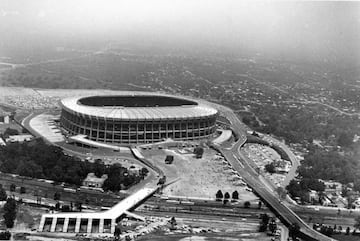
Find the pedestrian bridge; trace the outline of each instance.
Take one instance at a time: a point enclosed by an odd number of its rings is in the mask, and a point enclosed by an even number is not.
[[[130,211],[135,208],[145,200],[154,194],[158,188],[143,188],[120,202],[108,210],[99,212],[76,212],[44,214],[42,215],[39,227],[39,232],[55,232],[78,233],[114,233],[117,220],[121,216],[125,215],[137,219],[145,221],[145,220],[142,216],[131,213]]]

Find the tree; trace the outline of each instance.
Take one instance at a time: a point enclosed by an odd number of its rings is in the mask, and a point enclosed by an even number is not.
[[[276,172],[274,163],[272,162],[273,163],[269,163],[265,165],[265,170],[271,174],[272,174]]]
[[[0,191],[0,201],[5,201],[7,199],[7,195],[5,190],[1,184]]]
[[[106,169],[104,164],[102,160],[100,159],[95,159],[93,168],[94,170],[93,169],[94,174],[98,177],[100,177],[105,173]]]
[[[194,153],[196,157],[196,158],[200,159],[198,158],[202,158],[204,152],[204,148],[197,146],[199,147],[195,147],[194,149]]]
[[[54,200],[58,201],[59,199],[60,201],[61,196],[62,195],[58,192],[55,192],[54,195]]]
[[[360,216],[358,216],[355,218],[355,222],[354,227],[356,229],[360,229]]]
[[[0,240],[10,240],[11,236],[11,233],[8,231],[3,231],[5,232],[0,232]]]
[[[268,224],[269,220],[269,215],[265,213],[263,214],[261,214],[260,218],[261,216],[261,218],[259,230],[261,232],[265,232],[267,229]]]
[[[25,194],[26,192],[26,188],[22,186],[20,188],[20,194]]]
[[[273,234],[275,233],[277,229],[277,225],[274,218],[272,218],[268,225],[268,227],[272,234]]]
[[[125,176],[124,174],[127,173],[127,169],[118,164],[116,164],[109,167],[108,177],[105,181],[103,185],[103,189],[106,191],[109,190],[114,192],[118,192],[122,189],[121,185],[123,182],[126,187],[125,182],[126,178],[127,180],[129,185],[129,180],[131,183],[130,177]],[[166,177],[164,176],[159,179],[158,185],[163,185],[166,181]]]
[[[17,129],[7,128],[3,134],[5,138],[6,138],[12,135],[18,135],[19,133]]]
[[[216,194],[216,199],[217,201],[221,201],[223,198],[223,194],[221,190],[218,190]]]
[[[75,205],[76,209],[80,211],[81,213],[82,209],[82,202],[80,201],[76,202]]]
[[[143,167],[140,171],[140,175],[143,177],[145,177],[149,172],[147,168],[145,167]]]
[[[239,199],[239,193],[235,190],[232,194],[232,199],[237,200]]]
[[[4,208],[4,215],[3,215],[6,227],[8,228],[12,228],[14,224],[14,221],[16,217],[16,202],[14,199],[10,198],[8,198],[6,203],[5,204],[3,210]]]
[[[284,189],[285,188],[283,188],[280,186],[276,188],[276,191],[279,196],[279,199],[285,199],[286,195],[286,193]]]
[[[169,222],[171,226],[170,230],[171,229],[172,230],[177,229],[175,227],[177,224],[175,217],[172,217]]]
[[[174,160],[174,156],[172,155],[167,155],[165,159],[165,163],[168,164],[172,164]]]
[[[15,184],[11,184],[10,186],[10,190],[11,192],[15,192],[16,188],[16,185]]]
[[[251,204],[249,201],[246,201],[244,204],[245,209],[246,208],[250,208]]]
[[[121,231],[120,226],[121,225],[116,225],[115,228],[114,234],[115,240],[120,240]]]
[[[59,202],[58,201],[55,205],[55,210],[60,210],[61,207]]]
[[[298,223],[294,223],[290,225],[289,230],[289,235],[293,240],[297,240],[296,239],[298,236],[300,232],[300,227]]]
[[[70,212],[71,210],[69,205],[64,205],[61,207],[61,211],[64,212]]]
[[[346,233],[344,234],[349,235],[350,233],[350,227],[347,227],[346,229]]]
[[[225,205],[229,200],[230,198],[230,195],[227,191],[224,195],[224,200],[223,201]]]
[[[346,147],[350,146],[353,142],[353,134],[351,133],[342,132],[339,136],[337,140],[337,143],[339,146]]]

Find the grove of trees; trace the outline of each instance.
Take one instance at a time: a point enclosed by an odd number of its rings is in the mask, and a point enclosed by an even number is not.
[[[148,172],[146,168],[141,170],[140,175],[128,173],[127,169],[118,164],[109,166],[105,165],[99,159],[93,163],[86,161],[82,161],[78,158],[65,155],[60,147],[48,145],[40,139],[25,143],[13,143],[0,147],[0,171],[6,173],[12,173],[34,178],[38,178],[47,179],[79,186],[88,173],[92,172],[100,178],[103,174],[108,174],[108,179],[104,182],[104,190],[118,191],[137,183],[145,177]]]

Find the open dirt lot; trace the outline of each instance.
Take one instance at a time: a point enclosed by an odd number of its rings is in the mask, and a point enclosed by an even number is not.
[[[164,189],[163,193],[166,195],[175,196],[179,196],[214,199],[216,192],[220,189],[223,193],[227,192],[231,193],[236,190],[238,191],[240,200],[255,200],[258,198],[252,193],[245,190],[246,186],[235,185],[238,180],[227,165],[223,161],[216,158],[216,152],[210,149],[206,149],[202,159],[196,159],[192,153],[185,153],[183,154],[174,149],[166,149],[164,150],[149,150],[143,152],[144,156],[150,160],[155,165],[156,165],[163,170],[167,178],[170,182],[179,178],[178,181]],[[165,164],[166,155],[174,155],[174,162],[171,164]]]

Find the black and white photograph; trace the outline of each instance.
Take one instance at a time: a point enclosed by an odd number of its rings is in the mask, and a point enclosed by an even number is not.
[[[360,1],[253,0],[0,0],[0,240],[63,241],[360,241]]]

